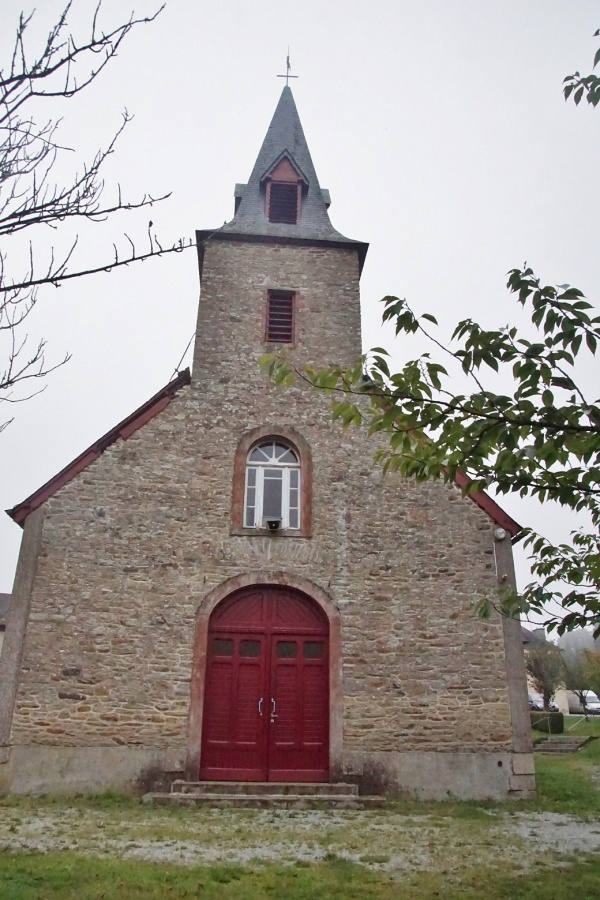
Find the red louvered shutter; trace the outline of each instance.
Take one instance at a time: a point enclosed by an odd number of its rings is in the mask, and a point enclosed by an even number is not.
[[[292,343],[294,335],[294,293],[287,291],[269,291],[267,307],[266,338],[268,343]]]
[[[274,182],[271,182],[269,193],[269,221],[276,223],[296,224],[298,215],[298,185]]]

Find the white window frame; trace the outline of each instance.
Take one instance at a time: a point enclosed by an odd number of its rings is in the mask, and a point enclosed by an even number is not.
[[[243,522],[244,527],[264,529],[267,523],[263,519],[265,473],[267,469],[276,469],[281,471],[282,479],[281,530],[299,531],[301,527],[301,466],[299,454],[287,441],[273,439],[266,441],[262,441],[251,448],[246,461]],[[250,457],[255,450],[260,449],[264,451],[269,446],[273,447],[276,445],[283,446],[295,455],[297,462],[282,462],[273,457],[267,461],[250,461]],[[253,523],[248,523],[248,510],[252,508],[248,503],[250,472],[255,472],[255,499]],[[297,518],[297,525],[290,526],[290,498],[292,490],[297,491]],[[297,472],[297,486],[291,487],[291,472]]]

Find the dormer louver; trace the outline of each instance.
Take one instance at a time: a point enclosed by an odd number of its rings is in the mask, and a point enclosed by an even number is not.
[[[283,151],[260,179],[260,185],[265,194],[265,211],[269,222],[295,224],[299,221],[301,212],[302,196],[308,189],[308,181],[289,152]]]

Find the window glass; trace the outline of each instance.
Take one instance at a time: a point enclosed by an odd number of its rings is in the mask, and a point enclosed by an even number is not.
[[[271,445],[263,445],[265,446],[256,447],[251,453],[249,457],[249,461],[254,462],[268,462],[270,458],[270,454],[267,451],[271,449]]]
[[[279,463],[288,463],[297,464],[298,460],[296,455],[292,449],[282,444],[275,443],[273,446],[273,454]]]
[[[242,640],[240,643],[240,656],[245,658],[250,657],[259,657],[261,650],[261,643],[257,640]]]
[[[231,639],[215,638],[213,641],[213,652],[215,656],[224,656],[228,657],[233,655],[234,641]]]
[[[277,658],[297,658],[297,646],[296,642],[284,641],[277,641]]]
[[[307,659],[324,659],[324,642],[308,641],[304,641],[304,657]]]
[[[263,508],[263,517],[282,517],[282,512],[283,471],[279,469],[266,469],[264,473]]]

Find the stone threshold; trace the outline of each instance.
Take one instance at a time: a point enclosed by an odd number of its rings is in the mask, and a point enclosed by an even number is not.
[[[359,796],[357,786],[353,784],[337,783],[310,783],[302,782],[286,783],[264,782],[188,782],[179,780],[172,783],[170,792],[149,792],[142,799],[145,804],[167,806],[208,806],[218,808],[227,808],[340,809],[360,809],[378,807],[384,804],[384,798],[377,796]]]

